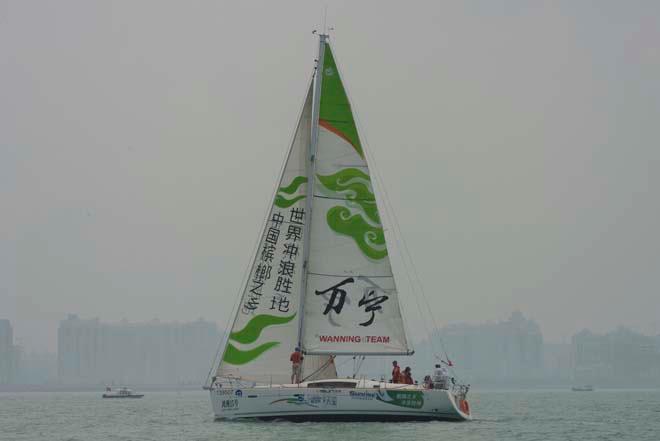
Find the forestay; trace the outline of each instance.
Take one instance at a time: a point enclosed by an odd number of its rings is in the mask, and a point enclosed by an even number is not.
[[[402,354],[411,352],[405,334],[399,306],[398,296],[389,260],[382,221],[378,209],[371,178],[350,105],[328,42],[325,47],[323,60],[319,118],[319,129],[316,159],[309,260],[303,322],[303,348],[309,354]]]

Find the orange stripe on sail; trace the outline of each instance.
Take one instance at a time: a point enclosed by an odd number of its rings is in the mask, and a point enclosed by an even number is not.
[[[344,134],[338,129],[330,124],[327,120],[319,119],[319,125],[337,135],[346,141],[353,146],[359,154],[359,150],[355,144]]]

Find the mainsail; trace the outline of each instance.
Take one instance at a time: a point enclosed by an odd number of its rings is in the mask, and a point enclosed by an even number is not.
[[[310,85],[283,172],[260,241],[238,308],[217,373],[217,377],[231,377],[263,383],[286,383],[290,381],[291,371],[290,356],[298,342],[300,292],[302,284],[302,264],[305,239],[304,235],[306,186],[306,164],[311,134],[312,90]],[[303,371],[306,376],[315,373],[314,378],[337,377],[333,364],[328,362],[328,357],[311,357],[306,357]]]
[[[340,77],[330,46],[322,37],[322,74],[315,167],[315,176],[309,257],[306,274],[306,287],[303,324],[303,348],[309,354],[411,354],[404,330],[395,283],[388,255],[382,220],[377,205],[371,178],[349,101]]]

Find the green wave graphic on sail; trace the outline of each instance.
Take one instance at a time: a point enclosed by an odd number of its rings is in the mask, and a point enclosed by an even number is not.
[[[254,317],[239,331],[233,332],[228,336],[230,340],[243,344],[248,344],[256,342],[265,328],[271,326],[289,323],[296,316],[296,312],[290,316],[286,317],[282,317],[265,314],[261,314]],[[275,341],[271,342],[267,342],[249,350],[242,350],[228,342],[222,361],[235,365],[242,365],[250,362],[257,358],[268,350],[277,346],[281,343]]]
[[[361,170],[354,168],[345,168],[331,175],[317,175],[320,182],[327,190],[344,195],[348,205],[355,204],[360,206],[366,218],[360,213],[352,215],[351,210],[343,206],[334,206],[328,210],[326,218],[329,227],[337,233],[349,236],[354,240],[359,248],[367,257],[377,260],[382,259],[388,254],[383,230],[377,208],[375,197],[370,188],[370,177]]]
[[[279,188],[278,192],[282,192],[290,195],[291,194],[295,193],[302,184],[307,183],[307,177],[303,176],[296,176],[288,186],[282,187]]]
[[[267,342],[253,349],[243,351],[238,349],[230,343],[228,343],[224,354],[223,361],[234,365],[240,365],[247,364],[261,355],[268,350],[279,345],[279,342]]]
[[[301,195],[288,199],[286,195],[292,195],[298,191],[300,186],[307,182],[307,177],[303,176],[296,176],[289,185],[285,186],[279,188],[274,202],[277,207],[283,208],[287,208],[294,204],[305,197],[305,195]]]
[[[295,312],[293,315],[286,317],[275,316],[266,314],[261,314],[254,317],[239,331],[232,332],[229,337],[230,339],[242,344],[247,344],[254,343],[259,337],[262,331],[268,326],[285,324],[291,321],[296,316]]]
[[[327,211],[327,222],[330,228],[337,233],[347,235],[353,238],[360,249],[366,256],[378,260],[384,258],[387,254],[384,232],[382,228],[373,226],[366,222],[360,214],[352,215],[349,209],[340,206],[336,206]]]
[[[328,189],[335,192],[345,194],[346,199],[360,205],[369,219],[376,223],[380,223],[380,219],[377,208],[375,197],[366,182],[370,182],[370,178],[367,174],[356,168],[347,168],[339,171],[332,175],[325,176],[317,175],[318,178],[322,185]]]
[[[278,194],[275,199],[275,200],[274,204],[280,208],[287,208],[294,204],[305,197],[305,195],[301,195],[296,197],[292,199],[287,199],[284,197]]]

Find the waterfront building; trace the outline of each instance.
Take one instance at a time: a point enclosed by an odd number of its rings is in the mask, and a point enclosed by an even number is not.
[[[597,334],[585,329],[572,337],[572,345],[574,364],[574,377],[576,382],[597,384],[602,387],[607,385],[618,386],[643,386],[648,387],[660,385],[660,348],[658,342],[659,338],[640,334],[626,328],[622,327],[605,334]]]
[[[219,335],[216,324],[202,320],[186,323],[161,323],[156,320],[146,323],[130,323],[126,321],[114,324],[102,323],[98,319],[84,320],[71,314],[67,319],[61,322],[58,331],[58,376],[61,383],[68,384],[148,384],[155,385],[202,384],[205,378],[211,363],[211,355],[219,342]]]
[[[425,374],[429,374],[435,364],[448,359],[456,366],[456,373],[462,380],[467,382],[496,385],[535,384],[542,380],[544,373],[544,345],[542,333],[537,323],[524,317],[521,312],[513,312],[508,320],[478,324],[455,324],[447,326],[432,334],[432,338],[415,345],[415,354],[409,358],[402,357],[397,361],[404,366],[410,365],[417,379],[421,381]],[[369,378],[389,377],[391,366],[391,358],[366,359],[362,366],[361,372]],[[349,363],[341,373],[347,374],[351,367]]]
[[[9,320],[7,319],[0,319],[0,385],[5,384],[12,384],[16,381],[19,367],[20,349],[14,344],[13,337],[13,329]]]

